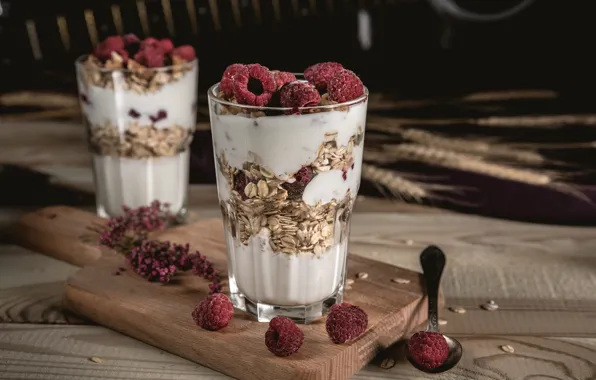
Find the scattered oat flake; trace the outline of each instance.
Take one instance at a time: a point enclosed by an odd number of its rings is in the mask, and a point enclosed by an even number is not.
[[[344,286],[344,290],[350,290],[353,288],[349,285],[345,285],[347,286]]]
[[[357,278],[361,279],[365,279],[368,278],[368,273],[364,272],[361,272],[357,274]]]
[[[481,305],[481,307],[485,310],[490,311],[494,311],[498,309],[499,307],[499,305],[492,301],[493,300]]]
[[[500,348],[503,351],[509,353],[513,353],[515,352],[514,348],[510,345],[501,345]]]
[[[449,310],[455,313],[460,314],[466,313],[466,309],[462,308],[464,307],[454,306],[456,307],[449,307]]]
[[[354,280],[352,279],[347,279],[346,282],[347,285],[350,285],[354,283]]]
[[[402,278],[395,278],[391,279],[392,282],[400,284],[406,284],[410,283],[410,280]]]
[[[95,363],[102,363],[103,361],[104,360],[98,357],[90,357],[89,360]]]
[[[438,322],[439,325],[446,325],[448,323],[447,320],[443,319],[439,319]]]
[[[389,369],[395,366],[396,362],[393,358],[384,358],[380,364],[380,368],[385,369]]]
[[[413,245],[413,241],[408,239],[408,240],[405,241],[405,244],[409,246]]]

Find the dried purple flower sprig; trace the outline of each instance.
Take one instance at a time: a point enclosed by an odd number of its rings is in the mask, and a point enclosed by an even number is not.
[[[134,209],[123,206],[124,215],[109,219],[99,238],[100,244],[127,254],[136,246],[146,239],[149,232],[165,229],[166,224],[172,219],[168,203],[162,204],[157,200],[152,202],[149,206],[144,206]]]
[[[162,206],[158,201],[154,201],[151,205],[134,209],[124,207],[124,216],[110,219],[100,237],[101,244],[125,254],[128,263],[135,273],[150,281],[158,281],[165,284],[170,282],[173,276],[179,271],[185,271],[192,270],[193,274],[210,281],[210,294],[221,292],[220,275],[211,262],[197,250],[191,254],[189,244],[182,245],[166,241],[146,240],[149,232],[164,229],[170,217],[167,206]]]

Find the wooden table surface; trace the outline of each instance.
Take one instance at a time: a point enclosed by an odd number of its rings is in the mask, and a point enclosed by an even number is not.
[[[384,353],[354,378],[363,379],[596,379],[596,228],[548,226],[490,219],[376,199],[359,198],[353,218],[351,253],[419,271],[417,254],[428,244],[437,244],[446,250],[449,259],[442,285],[448,306],[462,306],[468,311],[460,315],[443,309],[440,317],[448,321],[443,331],[460,339],[466,352],[461,363],[452,373],[439,376],[425,376],[411,367],[402,357],[399,345]],[[64,280],[78,268],[13,245],[5,237],[0,245],[0,379],[222,379],[228,377],[102,327],[92,325],[61,310],[60,303]],[[92,177],[82,138],[82,128],[77,125],[52,123],[0,123],[0,164],[18,164],[52,176],[47,180],[48,186],[74,188],[82,207],[91,210]],[[214,185],[191,186],[191,218],[220,217]],[[31,205],[16,206],[9,200],[2,200],[0,208],[0,228],[5,229],[23,213],[32,209]],[[493,312],[483,310],[478,305],[492,299],[501,307]],[[396,365],[385,370],[377,362],[386,357],[396,358]],[[0,187],[22,193],[19,183],[0,183]],[[505,343],[515,348],[515,354],[505,353],[498,348]],[[54,200],[45,196],[44,203],[65,203],[64,197]]]

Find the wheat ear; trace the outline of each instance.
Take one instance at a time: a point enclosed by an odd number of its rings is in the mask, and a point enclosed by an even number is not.
[[[428,197],[428,193],[421,184],[408,180],[402,177],[395,172],[391,170],[381,168],[367,164],[362,164],[362,178],[363,178],[373,183],[381,185],[397,197],[419,201]]]
[[[509,166],[498,164],[488,163],[477,157],[470,155],[466,155],[443,149],[422,146],[415,144],[401,144],[399,145],[389,145],[384,147],[386,151],[391,153],[397,158],[425,162],[434,165],[455,169],[489,175],[494,177],[537,185],[546,185],[550,184],[554,181],[549,175],[529,170],[519,169]]]
[[[36,106],[44,108],[79,107],[79,102],[76,96],[60,94],[61,93],[32,92],[26,91],[22,91],[20,92],[7,93],[0,95],[0,104],[7,106]]]
[[[462,153],[476,154],[494,158],[508,159],[527,164],[538,165],[543,164],[546,160],[543,156],[535,152],[510,148],[504,145],[500,145],[490,144],[484,141],[455,138],[449,138],[434,134],[426,131],[414,129],[407,129],[402,132],[402,136],[406,139],[420,144],[443,149],[451,150]]]
[[[596,115],[548,115],[546,116],[525,116],[503,117],[492,117],[475,119],[470,121],[470,123],[482,126],[493,127],[536,127],[543,128],[548,127],[553,128],[557,128],[564,125],[576,124],[581,125],[596,125]]]

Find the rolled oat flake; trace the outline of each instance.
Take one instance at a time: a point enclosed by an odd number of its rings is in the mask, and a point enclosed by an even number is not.
[[[514,348],[510,345],[501,345],[500,348],[503,351],[509,353],[513,353],[515,352]]]
[[[384,358],[380,364],[380,367],[383,369],[389,369],[395,366],[396,362],[393,358]]]
[[[364,279],[368,278],[368,273],[364,272],[361,272],[357,274],[357,277],[360,279]]]
[[[102,363],[103,361],[104,360],[98,357],[90,357],[89,360],[95,363]]]
[[[464,307],[454,306],[456,307],[449,307],[449,310],[453,312],[458,314],[462,314],[466,313],[466,309],[462,308]]]
[[[499,307],[499,305],[494,302],[496,301],[491,300],[486,303],[482,304],[481,307],[485,310],[490,311],[494,311],[498,309]]]

